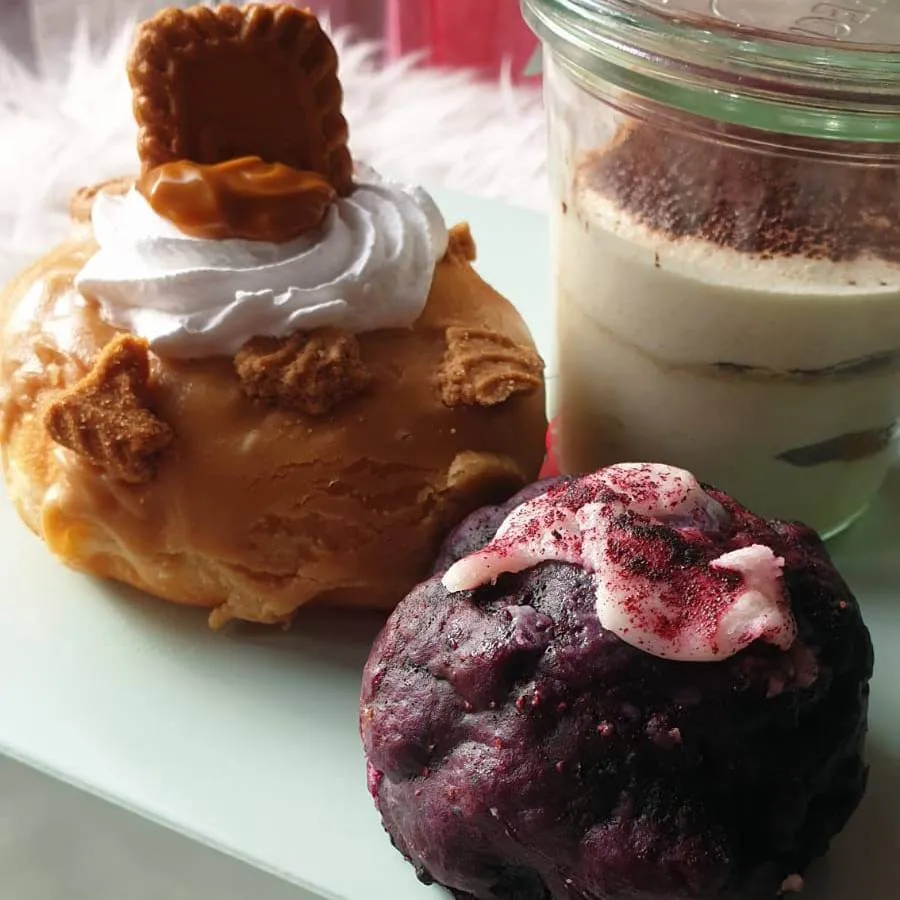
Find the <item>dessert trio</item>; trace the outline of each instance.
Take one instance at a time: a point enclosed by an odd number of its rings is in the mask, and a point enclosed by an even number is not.
[[[833,240],[827,228],[778,222],[745,234],[680,207],[684,178],[702,181],[732,163],[665,176],[675,148],[640,128],[619,130],[607,148],[581,159],[558,216],[560,329],[569,362],[562,365],[561,473],[536,482],[545,456],[544,366],[521,315],[477,274],[475,240],[466,224],[449,225],[426,190],[387,179],[351,156],[335,49],[313,14],[288,4],[166,9],[140,26],[128,64],[139,136],[136,174],[83,189],[72,199],[72,237],[7,286],[0,301],[0,448],[8,493],[23,521],[65,565],[207,610],[213,628],[234,620],[288,625],[304,605],[392,610],[364,670],[360,712],[369,788],[390,839],[425,882],[444,885],[460,900],[589,900],[768,897],[802,887],[804,872],[848,821],[866,789],[864,747],[872,646],[856,601],[814,530],[855,512],[859,491],[874,491],[900,409],[889,336],[897,314],[888,276],[851,252],[852,221]],[[845,277],[804,356],[787,321],[821,300],[821,268],[840,267]],[[877,318],[844,355],[822,349],[862,296]],[[753,443],[743,439],[763,394],[792,422],[797,440],[784,448],[757,417]],[[783,343],[755,324],[760,308],[747,297],[761,276],[771,282]],[[719,176],[703,186],[719,206],[740,203],[739,184]],[[818,440],[821,408],[846,407],[844,433]],[[794,491],[806,526],[774,515],[787,489]],[[685,310],[676,321],[659,321],[652,299],[662,293]],[[829,493],[827,464],[837,460],[852,470],[843,487]],[[774,252],[787,241],[804,258],[802,272]],[[600,257],[619,261],[601,272],[586,263]]]

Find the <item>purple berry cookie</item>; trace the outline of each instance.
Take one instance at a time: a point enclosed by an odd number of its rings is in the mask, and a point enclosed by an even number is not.
[[[462,524],[444,546],[433,578],[418,587],[399,605],[376,642],[365,670],[361,702],[361,727],[372,793],[391,840],[426,883],[440,883],[461,900],[665,900],[767,897],[801,888],[803,872],[843,827],[863,796],[867,772],[863,758],[872,646],[857,604],[815,533],[801,525],[763,520],[681,469],[638,464],[612,467],[580,479],[557,479],[532,486],[504,506],[481,509]]]

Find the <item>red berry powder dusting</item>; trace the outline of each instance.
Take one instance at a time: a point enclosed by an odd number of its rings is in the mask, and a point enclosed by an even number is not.
[[[443,576],[444,587],[451,591],[474,590],[507,573],[520,572],[547,561],[575,564],[591,575],[596,589],[596,610],[602,626],[642,651],[664,659],[687,661],[714,661],[732,656],[759,639],[788,650],[798,633],[782,581],[783,561],[765,541],[766,528],[763,522],[754,543],[743,530],[736,534],[727,511],[687,471],[659,464],[621,464],[584,477],[562,482],[514,509],[485,548],[456,562]]]

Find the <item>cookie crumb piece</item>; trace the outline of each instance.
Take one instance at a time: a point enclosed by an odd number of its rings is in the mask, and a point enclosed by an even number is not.
[[[371,381],[371,375],[360,356],[359,343],[353,334],[334,328],[323,328],[307,332],[299,332],[285,339],[269,338],[256,338],[247,343],[235,357],[235,367],[245,392],[249,397],[269,402],[286,409],[297,411],[309,416],[322,416],[365,389]]]
[[[86,376],[54,398],[45,411],[44,424],[52,440],[104,471],[111,478],[136,485],[149,483],[155,476],[160,454],[173,440],[172,428],[150,409],[149,383],[150,375],[149,349],[145,341],[123,334],[113,339],[103,350]]]
[[[544,365],[539,355],[532,349],[490,329],[471,329],[459,327],[449,327],[446,334],[448,348],[438,377],[443,401],[447,406],[474,405],[489,407],[501,404],[516,394],[530,393],[541,388]]]
[[[93,185],[80,188],[71,196],[69,206],[70,217],[77,223],[85,224],[90,222],[93,205],[98,194],[103,193],[117,196],[127,193],[134,184],[134,179],[129,176],[109,180]]]
[[[239,8],[230,4],[165,9],[139,27],[128,64],[135,116],[139,128],[138,151],[144,174],[165,163],[184,161],[210,165],[248,156],[322,175],[341,197],[353,191],[353,165],[348,146],[348,125],[342,113],[343,92],[338,76],[338,58],[333,44],[311,11],[285,4],[269,5],[256,3]]]
[[[468,262],[474,262],[477,257],[476,245],[468,223],[460,223],[450,229],[447,253],[447,257],[463,259]]]

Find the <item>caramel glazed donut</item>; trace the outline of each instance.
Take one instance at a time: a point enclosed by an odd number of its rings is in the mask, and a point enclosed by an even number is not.
[[[233,619],[286,624],[300,606],[312,603],[389,609],[426,575],[441,541],[454,525],[476,508],[502,501],[534,478],[542,461],[545,414],[542,366],[527,328],[514,308],[474,272],[474,243],[465,225],[451,230],[448,250],[436,266],[427,305],[413,326],[346,335],[326,329],[280,342],[252,342],[234,357],[170,358],[104,322],[96,299],[76,289],[72,280],[98,248],[88,217],[96,189],[82,192],[73,203],[74,235],[18,278],[0,296],[0,448],[9,494],[22,519],[64,563],[80,571],[124,582],[170,601],[209,608],[213,628]],[[293,404],[283,394],[310,389]],[[106,186],[114,194],[131,186],[125,182]]]

